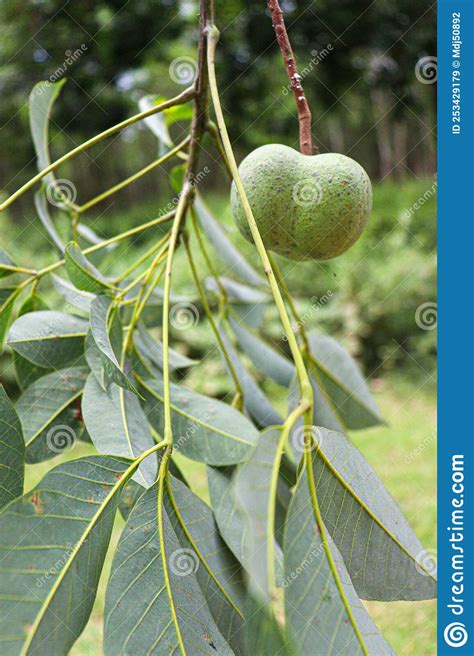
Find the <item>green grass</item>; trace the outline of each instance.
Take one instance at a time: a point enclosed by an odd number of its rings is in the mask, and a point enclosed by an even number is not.
[[[389,425],[365,431],[352,435],[354,442],[377,471],[411,523],[427,550],[435,549],[436,531],[436,500],[435,393],[432,387],[419,388],[393,376],[384,380],[378,379],[373,385],[374,394]],[[387,603],[369,602],[367,606],[373,618],[397,653],[403,656],[435,656],[435,646],[436,606],[434,601],[421,602],[399,602]],[[116,523],[95,606],[88,625],[71,652],[72,656],[91,656],[102,652],[102,622],[106,584],[114,549],[119,539],[123,523],[119,516]],[[207,497],[206,480],[204,466],[180,457],[180,465],[195,489],[203,498]],[[58,460],[27,467],[27,485],[29,490]],[[68,459],[75,458],[90,451],[90,447],[79,443],[68,455]],[[279,390],[280,405],[284,405],[284,394]]]

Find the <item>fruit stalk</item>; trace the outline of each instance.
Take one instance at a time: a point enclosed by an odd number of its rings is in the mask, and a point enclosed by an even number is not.
[[[272,23],[285,66],[297,107],[299,127],[300,148],[300,152],[305,155],[313,155],[313,149],[311,129],[311,112],[304,91],[289,38],[286,28],[281,8],[278,0],[267,0],[268,8],[271,14]]]

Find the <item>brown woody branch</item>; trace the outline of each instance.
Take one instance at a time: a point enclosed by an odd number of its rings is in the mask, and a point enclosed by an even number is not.
[[[300,145],[300,150],[302,154],[309,155],[313,155],[313,149],[311,129],[311,114],[301,81],[301,77],[298,72],[294,55],[289,39],[284,21],[283,14],[278,0],[267,0],[268,8],[271,14],[272,22],[290,83],[291,88],[297,105],[299,127]]]

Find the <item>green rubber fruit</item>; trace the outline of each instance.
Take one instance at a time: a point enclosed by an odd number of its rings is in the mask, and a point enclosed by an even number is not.
[[[343,155],[333,153],[310,156],[303,155],[291,148],[280,144],[271,144],[256,149],[243,160],[238,169],[265,247],[293,260],[326,260],[344,253],[360,236],[367,223],[372,204],[372,192],[370,179],[365,171],[357,162]],[[231,191],[231,206],[235,222],[244,237],[253,243],[251,232],[234,182]]]

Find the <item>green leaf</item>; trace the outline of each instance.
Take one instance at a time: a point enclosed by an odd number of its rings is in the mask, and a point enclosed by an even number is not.
[[[7,395],[2,385],[0,385],[0,508],[3,508],[7,503],[21,495],[23,491],[25,448],[20,420],[13,405]]]
[[[199,194],[197,194],[194,205],[199,222],[206,236],[211,243],[215,250],[217,255],[222,259],[228,268],[227,272],[236,275],[242,280],[251,285],[259,286],[267,284],[266,282],[245,259],[238,250],[227,237],[223,229],[218,222],[212,215]]]
[[[14,261],[10,257],[4,250],[0,250],[0,279],[8,276],[15,272],[10,268],[16,266]]]
[[[153,338],[143,325],[139,322],[138,329],[134,334],[134,343],[138,356],[146,370],[155,377],[160,377],[163,366],[163,347],[162,342]],[[169,365],[170,371],[173,371],[189,367],[198,364],[196,360],[191,359],[172,349],[169,349]]]
[[[171,168],[169,175],[170,177],[170,183],[173,190],[178,193],[182,190],[184,182],[186,170],[186,166],[183,164],[178,164]]]
[[[313,375],[322,388],[323,392],[340,420],[347,429],[355,430],[377,425],[384,423],[376,404],[371,394],[367,384],[355,362],[348,352],[331,337],[311,333],[308,337],[313,361],[315,366],[312,371]]]
[[[99,350],[106,383],[113,382],[122,387],[129,390],[138,395],[138,393],[131,381],[122,369],[118,361],[109,336],[109,327],[113,321],[111,315],[113,308],[113,302],[111,298],[101,295],[93,300],[91,304],[90,317],[91,334],[95,344]],[[120,337],[122,333],[121,327],[119,322]]]
[[[245,589],[241,567],[229,550],[219,534],[211,509],[184,484],[172,476],[168,476],[165,498],[166,509],[174,530],[183,548],[190,553],[194,553],[199,561],[196,576],[212,615],[219,629],[236,654],[243,654],[243,611],[245,599]]]
[[[174,438],[174,448],[190,459],[213,465],[236,464],[247,459],[258,441],[258,431],[248,419],[234,408],[220,401],[197,393],[172,383],[170,389],[172,421],[172,427]],[[146,400],[145,410],[152,425],[161,436],[164,429],[163,383],[157,380],[145,381],[137,376]]]
[[[36,380],[52,371],[52,369],[37,366],[32,363],[14,351],[13,356],[16,377],[20,389],[24,390],[32,384]],[[36,293],[32,293],[24,302],[20,308],[18,316],[34,311],[49,309],[44,300]]]
[[[9,287],[7,288],[0,288],[0,350],[2,350],[7,332],[15,301],[21,291],[17,287]]]
[[[225,332],[224,328],[221,324],[218,329],[223,342],[243,392],[244,404],[246,410],[260,427],[265,427],[272,425],[283,423],[283,419],[274,409],[266,396],[254,379],[242,363],[237,353],[230,342]],[[223,357],[226,368],[227,364]]]
[[[0,551],[2,566],[0,570],[0,638],[3,656],[22,654],[67,654],[87,623],[95,598],[98,584],[112,529],[121,487],[130,462],[123,459],[101,456],[83,458],[62,464],[51,470],[36,488],[8,505],[0,516],[0,533],[2,537]]]
[[[48,139],[48,132],[49,124],[52,108],[66,80],[64,79],[57,82],[43,81],[38,82],[33,88],[29,97],[29,115],[30,129],[37,158],[37,165],[39,171],[45,168],[51,163],[49,152]],[[51,173],[43,178],[45,183],[49,183],[53,178]]]
[[[245,634],[246,654],[254,656],[266,655],[279,656],[301,656],[296,647],[296,643],[290,640],[284,628],[278,624],[270,608],[266,604],[249,597],[246,604],[246,617]]]
[[[157,138],[161,146],[172,147],[173,145],[167,126],[166,120],[163,112],[159,112],[144,119],[146,125]],[[160,103],[165,99],[155,98],[152,96],[144,96],[139,100],[138,105],[141,112],[148,110]]]
[[[35,208],[42,224],[46,230],[51,240],[61,255],[63,255],[65,250],[65,245],[58,233],[50,216],[47,202],[45,197],[44,192],[37,192],[34,196],[34,202]]]
[[[245,528],[241,536],[242,552],[245,567],[249,574],[249,583],[254,596],[269,603],[271,601],[273,588],[282,577],[282,553],[275,539],[275,517],[277,502],[277,490],[280,465],[285,443],[284,436],[281,428],[270,428],[262,432],[256,449],[248,460],[237,468],[232,486],[232,492],[242,513]]]
[[[87,328],[87,322],[81,318],[63,312],[53,311],[39,311],[25,314],[16,319],[11,327],[8,338],[8,343],[12,349],[36,365],[47,368],[59,369],[77,362],[83,354],[85,336]]]
[[[226,642],[215,623],[197,580],[196,572],[199,562],[194,552],[184,551],[165,510],[161,505],[157,514],[157,486],[155,485],[140,498],[131,512],[117,548],[107,589],[105,607],[104,648],[106,656],[115,656],[120,653],[135,654],[201,654],[230,656],[233,652]]]
[[[317,428],[318,447],[313,454],[314,475],[323,521],[342,555],[358,595],[364,599],[385,601],[430,599],[436,596],[436,582],[431,570],[422,564],[426,559],[426,553],[411,527],[375,472],[359,452],[342,433]]]
[[[57,292],[65,299],[67,303],[73,307],[88,313],[90,312],[90,308],[92,301],[95,297],[94,294],[79,290],[69,281],[52,273],[53,285]]]
[[[305,469],[297,484],[294,496],[289,508],[284,546],[285,568],[285,602],[286,618],[290,632],[297,637],[302,654],[314,653],[316,644],[318,653],[351,656],[367,654],[374,656],[394,656],[394,652],[379,632],[357,596],[341,557],[331,539],[323,536],[324,528],[316,522],[310,495],[307,473]]]
[[[88,373],[87,368],[77,367],[52,372],[40,378],[29,387],[22,395],[15,406],[21,420],[26,448],[26,462],[35,463],[54,457],[72,447],[79,437],[83,429],[80,407],[80,399]]]
[[[295,368],[291,361],[279,353],[241,323],[237,321],[231,316],[229,322],[240,346],[250,359],[258,370],[270,378],[278,384],[288,388],[295,374]]]
[[[154,441],[148,425],[147,420],[136,395],[129,391],[114,385],[105,390],[101,388],[94,375],[90,373],[85,386],[82,402],[82,411],[86,427],[93,443],[100,453],[110,454],[135,458],[154,445]],[[151,455],[140,466],[139,470],[134,476],[135,480],[145,487],[149,487],[156,480],[157,460],[155,455]]]
[[[66,246],[65,257],[65,266],[67,274],[71,281],[78,289],[96,294],[111,292],[114,288],[90,261],[84,256],[76,242],[71,242]]]

